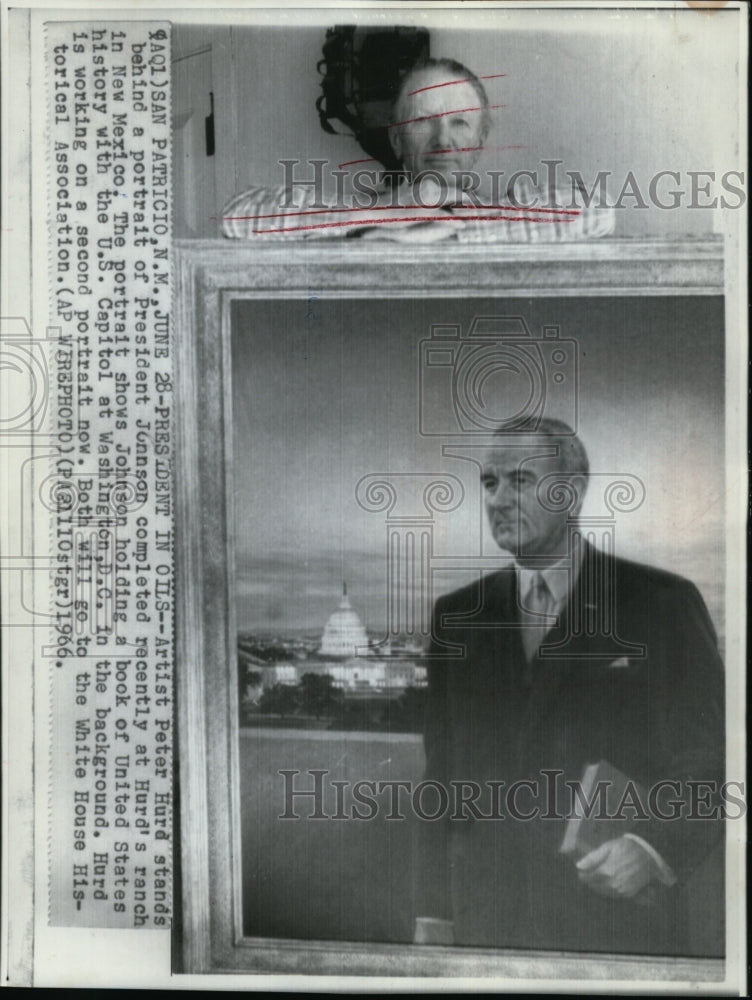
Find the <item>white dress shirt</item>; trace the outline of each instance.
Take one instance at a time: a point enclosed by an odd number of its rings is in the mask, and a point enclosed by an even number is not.
[[[569,557],[565,557],[559,561],[547,567],[532,568],[516,564],[516,568],[518,584],[518,595],[521,607],[525,609],[525,600],[539,573],[547,587],[551,597],[549,608],[549,614],[552,619],[549,624],[549,629],[557,623],[556,619],[563,609],[579,575],[581,564],[576,567],[570,567]]]

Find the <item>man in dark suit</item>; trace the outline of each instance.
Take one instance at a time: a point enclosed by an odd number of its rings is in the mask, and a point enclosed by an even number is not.
[[[481,480],[490,527],[499,547],[514,556],[515,564],[436,601],[428,671],[428,702],[425,727],[426,779],[455,790],[454,807],[441,821],[425,821],[415,942],[590,951],[688,954],[684,881],[709,853],[722,831],[718,796],[724,775],[723,671],[709,614],[695,586],[679,576],[600,552],[584,537],[578,519],[590,472],[584,447],[566,424],[543,419],[533,435],[499,434],[485,457]],[[604,761],[641,790],[620,812],[621,818],[636,817],[631,826],[612,818],[604,843],[576,858],[559,852],[574,796],[566,782],[579,782],[587,766]],[[472,803],[455,806],[461,782],[465,800],[473,799],[473,782],[483,791]]]

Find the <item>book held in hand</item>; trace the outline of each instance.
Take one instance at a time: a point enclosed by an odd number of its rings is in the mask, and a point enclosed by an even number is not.
[[[639,833],[640,821],[649,819],[645,806],[646,800],[643,788],[608,762],[604,760],[586,767],[578,787],[573,788],[572,811],[566,822],[565,834],[559,849],[561,853],[571,855],[579,859],[609,840],[617,838],[627,833]]]

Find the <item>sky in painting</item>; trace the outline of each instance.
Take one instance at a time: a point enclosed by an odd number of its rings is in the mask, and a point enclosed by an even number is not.
[[[232,459],[230,473],[235,515],[234,553],[238,628],[252,630],[319,630],[338,601],[344,578],[352,601],[369,630],[384,631],[386,610],[386,514],[365,511],[356,498],[356,486],[363,477],[383,473],[399,488],[393,515],[425,516],[422,493],[432,476],[446,475],[460,481],[464,499],[453,511],[433,515],[434,596],[468,581],[477,570],[458,567],[449,557],[494,557],[504,561],[484,525],[475,452],[465,447],[465,458],[443,455],[448,443],[471,444],[477,440],[456,427],[450,367],[433,362],[459,356],[449,328],[439,355],[426,353],[434,326],[457,327],[464,341],[475,317],[523,317],[534,340],[547,327],[557,327],[565,361],[555,366],[552,343],[542,351],[547,378],[546,414],[577,422],[594,473],[638,476],[647,494],[639,510],[617,516],[616,535],[618,553],[679,572],[697,582],[720,630],[724,571],[724,377],[722,300],[701,297],[497,300],[239,300],[232,305]],[[490,416],[503,416],[519,407],[531,384],[523,376],[503,371],[468,360],[472,344],[464,349],[468,390],[479,389]],[[598,480],[594,479],[583,514],[600,514]],[[562,385],[552,383],[554,368],[565,375]]]

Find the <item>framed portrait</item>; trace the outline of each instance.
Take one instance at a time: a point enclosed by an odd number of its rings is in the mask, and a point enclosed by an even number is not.
[[[725,468],[726,364],[722,242],[606,241],[593,246],[464,248],[448,263],[442,247],[398,248],[386,257],[378,246],[241,247],[186,241],[179,246],[179,510],[180,786],[185,971],[567,979],[714,982],[724,978],[724,849],[719,840],[685,886],[695,914],[680,954],[631,954],[627,942],[604,954],[576,948],[413,944],[422,830],[434,809],[415,794],[424,773],[425,653],[432,636],[431,610],[436,598],[491,575],[509,562],[484,525],[479,451],[498,424],[551,416],[568,422],[588,446],[591,481],[580,521],[599,545],[676,572],[696,583],[724,650],[726,595],[725,518],[719,491]]]

